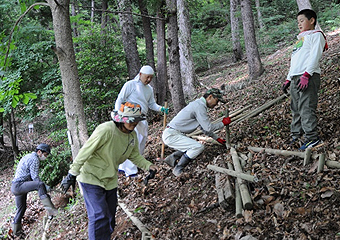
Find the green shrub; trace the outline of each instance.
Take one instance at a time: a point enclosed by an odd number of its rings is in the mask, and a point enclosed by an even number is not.
[[[66,176],[68,172],[69,166],[72,160],[71,159],[72,153],[71,155],[71,151],[68,146],[67,148],[67,143],[63,146],[53,147],[51,151],[51,155],[44,161],[40,161],[40,177],[43,182],[51,187],[53,187],[60,183],[64,176]]]

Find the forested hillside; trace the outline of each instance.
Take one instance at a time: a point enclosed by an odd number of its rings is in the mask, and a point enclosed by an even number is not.
[[[187,167],[186,174],[177,179],[172,173],[172,169],[158,159],[161,154],[163,116],[153,112],[149,117],[149,136],[144,156],[160,168],[156,176],[146,187],[143,181],[148,173],[140,171],[137,178],[119,177],[119,199],[152,234],[155,239],[336,239],[340,236],[339,214],[340,210],[339,169],[325,165],[323,171],[319,171],[319,156],[324,153],[326,161],[339,161],[340,151],[339,133],[340,47],[339,4],[335,1],[310,2],[319,13],[319,23],[327,37],[329,50],[324,52],[321,62],[321,86],[317,113],[319,120],[319,131],[323,144],[312,150],[312,156],[308,164],[304,164],[304,159],[293,155],[279,155],[253,151],[247,147],[257,147],[298,152],[298,146],[289,147],[291,114],[289,95],[283,95],[281,88],[288,71],[292,45],[298,32],[295,16],[297,10],[296,1],[260,1],[264,26],[260,26],[260,19],[255,19],[256,38],[264,71],[258,78],[250,79],[248,61],[245,55],[237,61],[232,50],[229,2],[213,1],[190,1],[188,6],[192,25],[192,47],[196,78],[192,96],[186,96],[186,103],[200,96],[210,87],[224,88],[227,102],[208,112],[212,120],[222,117],[227,108],[231,114],[243,110],[239,115],[253,113],[262,106],[277,98],[283,97],[269,107],[241,121],[233,121],[229,126],[231,144],[244,161],[244,172],[258,178],[259,182],[247,182],[252,202],[252,208],[242,211],[242,216],[235,216],[236,206],[232,201],[227,207],[220,205],[216,187],[216,172],[207,168],[209,164],[224,167],[233,162],[231,151],[212,142],[205,135],[200,135],[198,140],[205,144],[205,151]],[[22,0],[18,6],[5,1],[0,6],[1,19],[0,24],[5,30],[0,33],[1,46],[0,69],[2,98],[1,103],[0,190],[0,239],[12,239],[10,224],[15,213],[15,203],[10,187],[17,161],[40,142],[48,142],[53,148],[52,157],[42,164],[42,179],[56,190],[51,192],[52,200],[59,209],[59,215],[53,219],[44,233],[43,225],[45,212],[36,192],[29,193],[27,203],[28,208],[23,219],[24,239],[41,239],[43,233],[49,239],[87,239],[87,217],[83,199],[78,188],[74,197],[60,193],[60,182],[72,160],[72,152],[67,139],[67,122],[63,105],[64,91],[58,61],[52,50],[55,42],[48,8],[37,8],[23,18],[14,33],[7,65],[4,65],[9,33],[16,20],[29,4]],[[109,7],[109,27],[103,32],[99,12],[91,19],[90,6],[80,0],[79,9],[71,17],[72,29],[80,32],[72,32],[88,135],[100,123],[108,120],[116,97],[122,85],[130,77],[119,25],[117,5]],[[112,240],[142,239],[142,233],[119,206],[116,217],[116,227]],[[132,3],[139,55],[141,64],[148,63],[143,31],[137,3]],[[170,107],[168,123],[176,114],[171,98],[167,96]],[[235,178],[222,174],[222,181],[228,178],[235,189]],[[27,126],[34,122],[34,131],[29,134]],[[174,151],[165,147],[165,157]],[[224,138],[226,133],[224,129],[217,134]],[[156,17],[151,24],[154,32],[156,25]],[[244,40],[241,35],[241,46],[244,52]],[[160,16],[150,10],[150,15]],[[13,132],[18,140],[13,141]],[[101,4],[94,1],[97,7]]]

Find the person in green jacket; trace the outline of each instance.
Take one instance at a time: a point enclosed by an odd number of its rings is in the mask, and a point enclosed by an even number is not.
[[[140,155],[138,147],[138,140],[134,129],[139,121],[146,119],[141,110],[141,105],[134,103],[125,102],[121,104],[120,109],[112,112],[111,116],[113,120],[103,123],[98,126],[84,145],[80,150],[70,167],[67,177],[63,179],[61,185],[65,193],[66,193],[70,186],[74,187],[77,179],[82,189],[89,221],[88,226],[88,234],[90,240],[109,240],[114,230],[115,224],[115,217],[117,202],[118,172],[118,165],[129,159],[140,168],[144,170],[157,171],[157,167]]]

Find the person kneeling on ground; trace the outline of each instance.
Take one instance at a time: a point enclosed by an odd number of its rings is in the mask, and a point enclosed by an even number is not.
[[[231,119],[229,117],[225,118],[221,122],[212,124],[207,113],[208,108],[213,108],[217,105],[219,101],[225,103],[220,90],[215,88],[212,88],[205,93],[201,98],[191,102],[174,117],[167,126],[162,135],[162,139],[165,145],[178,150],[166,158],[165,158],[164,162],[168,164],[169,166],[174,167],[173,173],[176,177],[180,176],[184,169],[189,163],[193,159],[203,152],[204,146],[197,141],[185,135],[193,132],[199,127],[203,130],[204,134],[208,135],[223,145],[227,142],[213,133],[217,130],[231,123]],[[179,159],[178,164],[175,163]]]
[[[71,165],[67,177],[63,179],[61,185],[65,193],[66,193],[70,186],[75,186],[76,179],[79,182],[82,189],[89,221],[88,226],[88,234],[90,240],[109,240],[115,228],[115,217],[117,202],[118,172],[118,166],[128,158],[139,167],[145,170],[150,170],[157,171],[157,167],[147,160],[139,153],[137,136],[134,130],[139,121],[145,120],[145,116],[142,114],[140,105],[135,103],[124,102],[118,110],[111,113],[112,120],[98,125],[95,130],[79,152],[73,163]]]
[[[11,191],[15,196],[15,200],[17,211],[12,225],[13,235],[19,235],[22,231],[22,224],[21,222],[24,215],[27,207],[26,202],[27,198],[27,194],[32,191],[38,191],[39,197],[49,216],[52,217],[58,213],[58,211],[53,204],[50,197],[47,193],[49,187],[42,182],[39,177],[39,171],[40,159],[41,161],[45,160],[50,153],[50,146],[44,143],[42,143],[37,146],[36,151],[31,153],[24,156],[20,161],[17,167],[14,179],[12,181]]]

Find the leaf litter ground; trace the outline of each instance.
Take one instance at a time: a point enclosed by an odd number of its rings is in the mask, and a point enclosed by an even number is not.
[[[119,198],[151,232],[155,239],[169,240],[178,239],[247,239],[251,236],[256,239],[340,239],[340,199],[339,184],[340,170],[325,167],[323,172],[317,173],[317,159],[303,167],[303,159],[292,156],[273,155],[260,152],[249,152],[247,146],[253,146],[296,151],[299,146],[289,147],[289,126],[291,119],[289,97],[252,118],[230,125],[231,142],[238,152],[248,156],[244,171],[256,175],[261,181],[247,184],[253,200],[253,209],[244,211],[242,218],[235,218],[235,207],[232,203],[227,209],[219,207],[215,184],[215,173],[207,168],[208,163],[224,167],[227,162],[232,162],[229,150],[210,143],[205,143],[205,150],[199,157],[189,164],[184,175],[177,179],[172,173],[172,169],[155,158],[160,157],[162,125],[162,116],[154,115],[150,120],[150,133],[144,157],[155,162],[160,167],[156,176],[146,187],[142,181],[148,173],[140,172],[138,177],[132,179],[119,175]],[[196,91],[203,93],[206,87],[219,87],[226,84],[228,104],[219,106],[209,113],[212,119],[218,119],[226,108],[232,112],[250,105],[253,110],[282,94],[280,89],[287,73],[291,48],[278,51],[262,60],[266,72],[258,79],[250,83],[246,82],[247,66],[245,62],[229,65],[216,66],[198,77],[201,84]],[[339,33],[329,33],[328,38],[330,48],[322,57],[322,81],[317,112],[319,119],[319,132],[324,144],[313,153],[326,153],[326,159],[339,161],[340,151],[339,103],[340,99],[340,38]],[[72,200],[59,193],[52,193],[53,200],[59,208],[60,214],[52,222],[47,234],[50,239],[87,239],[87,218],[83,200],[78,192],[77,197]],[[1,170],[0,238],[6,239],[15,210],[14,198],[10,192],[10,183],[13,176],[12,165]],[[45,212],[35,192],[28,196],[28,207],[23,222],[24,234],[23,239],[40,239],[43,232],[42,222]],[[118,206],[116,217],[117,225],[112,240],[142,239],[142,234],[122,210]],[[173,150],[165,147],[165,156],[171,154]],[[8,165],[3,154],[1,166]],[[226,132],[222,131],[218,134],[223,138]],[[168,119],[174,117],[170,112]]]

